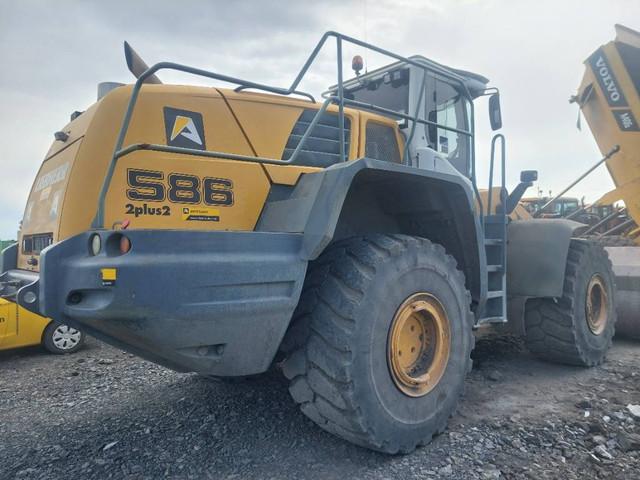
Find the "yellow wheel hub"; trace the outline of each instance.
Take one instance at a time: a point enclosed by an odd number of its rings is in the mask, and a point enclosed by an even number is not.
[[[442,304],[432,295],[425,293],[417,293],[406,299],[398,309],[391,325],[388,340],[388,362],[392,378],[397,387],[405,394],[414,397],[426,395],[438,384],[446,369],[450,353],[450,327],[448,318]]]
[[[595,335],[600,335],[605,329],[607,324],[609,308],[609,301],[607,293],[606,285],[603,279],[599,274],[594,274],[587,287],[586,303],[585,308],[586,319],[590,330]]]

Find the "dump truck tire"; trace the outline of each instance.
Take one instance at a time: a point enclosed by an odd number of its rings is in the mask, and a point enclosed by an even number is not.
[[[526,343],[530,351],[541,359],[558,363],[582,366],[594,366],[602,363],[610,346],[614,334],[616,317],[615,306],[615,287],[613,269],[607,253],[601,245],[582,240],[572,240],[569,249],[566,268],[563,296],[557,299],[533,299],[528,301],[525,312]]]
[[[465,286],[464,276],[457,268],[455,260],[442,247],[425,239],[399,235],[371,235],[337,242],[310,265],[301,299],[289,331],[283,343],[283,349],[288,355],[283,364],[283,371],[290,381],[290,392],[304,414],[324,429],[356,444],[390,454],[406,453],[431,440],[434,435],[443,431],[463,392],[465,377],[471,367],[470,354],[474,344],[470,295]],[[401,349],[406,347],[404,358]]]

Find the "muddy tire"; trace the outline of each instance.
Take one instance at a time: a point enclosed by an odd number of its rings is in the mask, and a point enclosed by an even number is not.
[[[474,341],[472,330],[473,319],[463,274],[457,268],[455,260],[440,246],[424,239],[399,235],[372,235],[337,242],[310,265],[300,302],[282,347],[287,356],[282,369],[290,382],[290,392],[304,414],[324,429],[358,445],[391,454],[410,452],[418,446],[429,442],[435,434],[442,432],[463,391],[465,377],[471,367],[470,355]]]
[[[528,301],[525,312],[526,344],[531,352],[541,359],[558,363],[582,366],[594,366],[602,363],[610,346],[614,334],[616,317],[615,306],[615,281],[611,263],[603,247],[595,243],[582,240],[571,240],[566,267],[563,296],[557,299],[533,299]]]

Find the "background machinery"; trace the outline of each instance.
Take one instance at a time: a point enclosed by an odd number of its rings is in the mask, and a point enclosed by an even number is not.
[[[98,101],[57,132],[29,196],[19,243],[3,252],[2,294],[26,309],[84,328],[91,335],[170,368],[212,376],[244,376],[262,373],[277,361],[290,381],[290,393],[303,412],[324,429],[357,444],[388,453],[409,452],[443,430],[461,395],[477,327],[507,322],[508,302],[522,307],[508,319],[522,325],[530,350],[545,360],[592,367],[604,360],[615,329],[614,275],[604,248],[577,237],[584,226],[564,219],[509,220],[525,191],[537,177],[536,171],[522,171],[520,184],[509,194],[505,187],[505,143],[500,133],[493,138],[488,191],[479,192],[475,171],[474,100],[488,95],[490,125],[496,131],[502,124],[498,91],[481,75],[447,67],[420,56],[406,57],[334,32],[325,33],[289,88],[275,87],[169,62],[148,66],[126,45],[127,64],[137,78],[135,85],[102,84]],[[318,100],[298,87],[312,64],[330,42],[335,45],[337,82]],[[388,57],[393,63],[363,74],[362,58],[353,57],[354,79],[343,78],[343,45],[348,44]],[[164,85],[155,73],[167,68],[235,85],[235,89]],[[494,186],[494,169],[502,180]]]
[[[609,205],[622,200],[625,206],[618,207],[602,220],[602,225],[625,215],[624,219],[598,235],[601,242],[606,245],[614,265],[618,294],[618,331],[628,335],[640,337],[640,247],[640,167],[640,62],[640,33],[621,25],[616,25],[616,39],[598,48],[585,62],[586,70],[577,94],[572,98],[579,106],[603,155],[615,149],[620,150],[606,160],[606,166],[614,182],[616,188],[599,199],[594,205]],[[595,228],[583,233],[593,235]]]
[[[41,345],[50,352],[56,354],[74,353],[81,348],[84,343],[85,337],[83,332],[64,324],[59,323],[30,311],[4,298],[0,298],[0,351],[30,346]],[[15,241],[7,242],[0,241],[3,250],[8,247],[10,251],[18,249]],[[0,271],[4,271],[1,260],[0,262]]]
[[[64,324],[60,324],[50,319],[37,314],[21,307],[14,302],[0,298],[0,351],[30,346],[41,345],[50,352],[56,354],[74,353],[81,348],[84,343],[85,337],[82,331]]]

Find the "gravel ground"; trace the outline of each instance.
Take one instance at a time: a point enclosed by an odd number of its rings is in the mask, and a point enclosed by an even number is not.
[[[256,478],[353,479],[438,478],[463,479],[640,479],[640,417],[635,417],[627,405],[640,405],[640,343],[616,341],[605,366],[589,370],[545,364],[531,358],[516,338],[492,337],[480,341],[474,355],[476,364],[469,378],[466,396],[448,430],[429,445],[409,455],[390,457],[350,445],[320,430],[297,410],[288,395],[286,382],[278,370],[241,384],[223,384],[188,374],[177,374],[92,340],[78,354],[60,357],[48,355],[38,348],[0,353],[0,478],[196,478],[249,479]]]

